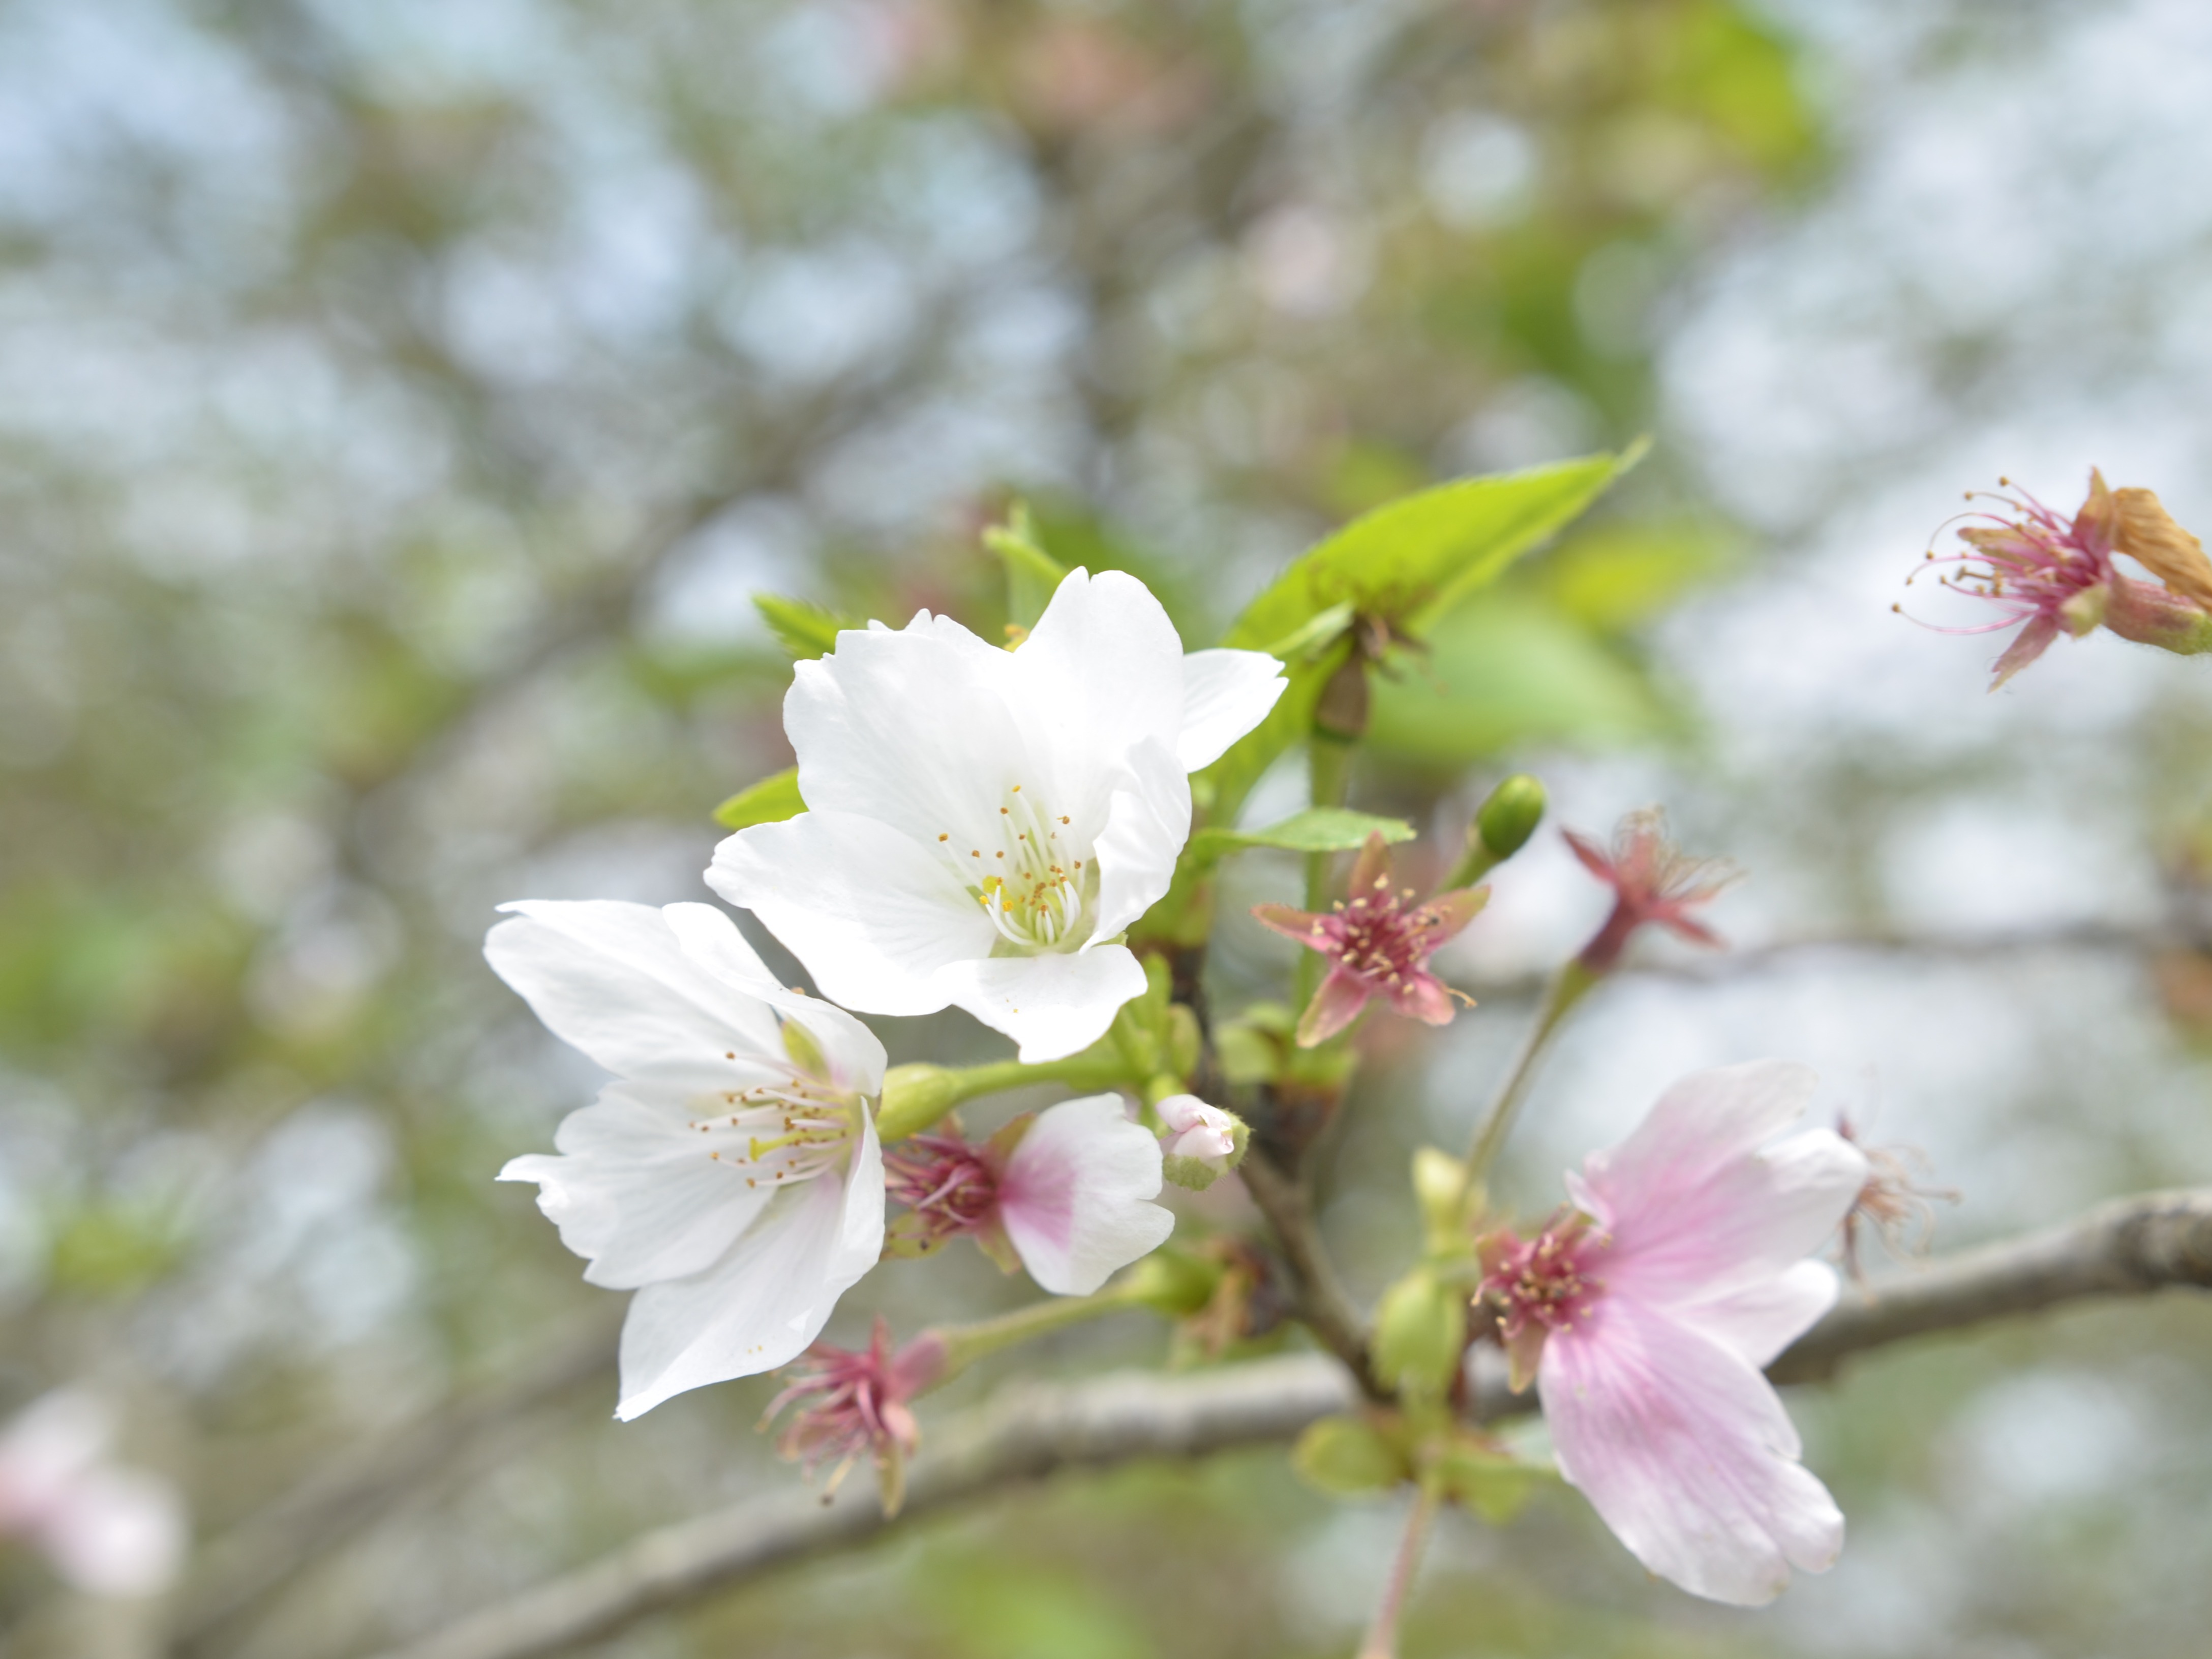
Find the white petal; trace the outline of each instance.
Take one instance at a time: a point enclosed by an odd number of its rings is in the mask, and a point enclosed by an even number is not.
[[[1000,1183],[1000,1213],[1009,1237],[1030,1274],[1042,1288],[1060,1295],[1087,1295],[1097,1290],[1112,1273],[1155,1249],[1174,1230],[1172,1212],[1150,1201],[1162,1190],[1162,1157],[1156,1137],[1129,1119],[1119,1097],[1109,1093],[1063,1103],[1043,1112],[1018,1144]]]
[[[1119,1007],[1146,989],[1144,969],[1127,946],[1115,945],[1077,953],[993,958],[957,963],[941,971],[937,981],[943,992],[935,1006],[950,1002],[1017,1041],[1022,1062],[1037,1063],[1075,1054],[1104,1035]]]
[[[1774,1389],[1747,1360],[1661,1313],[1610,1293],[1597,1302],[1591,1321],[1547,1340],[1539,1370],[1540,1389],[1561,1473],[1586,1495],[1610,1528],[1647,1568],[1696,1595],[1741,1606],[1764,1604],[1786,1587],[1793,1567],[1818,1572],[1832,1564],[1843,1543],[1844,1519],[1824,1486],[1797,1462],[1802,1444]]]
[[[559,1227],[564,1245],[592,1262],[584,1277],[592,1284],[624,1289],[701,1272],[719,1259],[768,1201],[734,1164],[711,1158],[691,1123],[690,1100],[614,1085],[596,1103],[564,1118],[555,1137],[562,1156],[528,1155],[513,1159],[501,1170],[500,1180],[538,1182],[540,1209]]]
[[[1163,744],[1148,740],[1132,750],[1127,770],[1114,793],[1105,826],[1094,844],[1101,878],[1093,937],[1100,940],[1113,939],[1133,923],[1169,890],[1176,860],[1189,836],[1191,805],[1187,774]]]
[[[1070,760],[1109,768],[1148,739],[1172,752],[1184,720],[1183,654],[1180,641],[1163,607],[1141,581],[1124,573],[1109,570],[1093,577],[1079,568],[1064,578],[1038,623],[1012,657],[1018,684],[1012,712],[1029,731],[1029,748],[1038,761]],[[1054,778],[1056,788],[1072,790],[1073,781],[1064,775]],[[1054,810],[1090,811],[1089,803]]]
[[[681,903],[666,906],[662,912],[684,952],[725,981],[770,1004],[787,1018],[797,1020],[815,1039],[830,1068],[830,1081],[844,1089],[871,1097],[879,1094],[887,1057],[880,1042],[866,1026],[841,1008],[778,983],[726,913],[707,904]]]
[[[629,1079],[648,1075],[711,1087],[729,1074],[724,1054],[768,1060],[786,1070],[777,1021],[758,1000],[742,996],[686,953],[660,909],[613,901],[568,902],[525,901],[501,907],[516,916],[492,928],[484,951],[495,971],[526,999],[550,1030],[608,1070]]]
[[[1189,653],[1184,659],[1184,697],[1181,732],[1176,745],[1177,759],[1186,772],[1196,771],[1212,762],[1265,719],[1286,687],[1280,662],[1262,652],[1212,649]]]
[[[187,1530],[185,1508],[173,1486],[157,1477],[135,1470],[104,1468],[92,1471],[70,1490],[64,1501],[42,1519],[37,1537],[59,1573],[79,1589],[99,1597],[138,1597],[157,1594],[174,1582],[184,1557]]]
[[[884,1237],[884,1182],[880,1150],[871,1122],[845,1179],[823,1176],[777,1196],[719,1263],[702,1273],[647,1285],[633,1298],[621,1341],[621,1420],[630,1420],[675,1395],[708,1384],[772,1370],[795,1358],[818,1336],[838,1298],[879,1259]]]
[[[948,964],[988,955],[998,936],[987,915],[936,858],[894,830],[875,820],[844,812],[811,811],[785,822],[751,827],[720,842],[705,878],[726,900],[752,911],[805,964],[824,996],[854,1009],[886,1014],[923,1014],[942,1008],[948,1000],[933,976]]]
[[[1011,785],[1024,781],[1025,752],[1021,729],[1008,705],[1013,659],[950,621],[924,611],[904,630],[845,631],[832,656],[799,663],[784,707],[785,727],[797,756],[800,792],[812,812],[857,814],[887,824],[920,847],[935,847],[939,834],[952,835],[975,847],[997,845],[996,812]]]

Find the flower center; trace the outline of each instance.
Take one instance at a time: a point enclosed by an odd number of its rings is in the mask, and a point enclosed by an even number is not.
[[[901,1218],[898,1231],[927,1250],[951,1237],[974,1231],[989,1218],[997,1203],[998,1178],[978,1147],[955,1135],[918,1134],[886,1149],[884,1161],[886,1196],[907,1206],[909,1215]]]
[[[742,1174],[748,1187],[795,1185],[842,1169],[860,1128],[859,1098],[794,1068],[789,1080],[721,1092],[711,1114],[692,1118],[690,1127],[700,1135],[707,1157]]]
[[[936,840],[960,869],[963,882],[989,917],[1006,947],[1021,953],[1073,948],[1087,938],[1098,885],[1097,867],[1086,836],[1078,831],[1070,815],[1054,813],[1018,784],[1012,787],[996,809],[997,840],[960,849],[951,831],[940,832]]]
[[[1589,1317],[1605,1285],[1589,1272],[1592,1262],[1611,1243],[1608,1235],[1590,1232],[1589,1218],[1577,1213],[1562,1221],[1556,1219],[1534,1239],[1522,1242],[1508,1231],[1484,1252],[1486,1272],[1480,1291],[1496,1308],[1500,1337],[1510,1345],[1533,1333],[1537,1338],[1563,1330]]]
[[[1333,915],[1315,920],[1312,929],[1318,946],[1348,971],[1378,986],[1395,987],[1408,976],[1420,972],[1431,950],[1427,936],[1442,921],[1425,908],[1409,912],[1403,908],[1413,890],[1392,890],[1388,875],[1378,877],[1370,889],[1337,903]]]

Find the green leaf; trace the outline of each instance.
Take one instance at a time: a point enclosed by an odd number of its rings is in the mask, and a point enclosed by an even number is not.
[[[769,593],[754,594],[751,600],[776,638],[794,659],[817,659],[835,651],[837,633],[860,625],[811,602]]]
[[[734,830],[762,823],[784,821],[808,810],[799,791],[796,767],[777,773],[728,798],[715,809],[713,816],[718,823]]]
[[[1261,830],[1248,831],[1216,828],[1201,830],[1191,840],[1189,856],[1201,866],[1212,865],[1231,852],[1254,848],[1270,848],[1304,853],[1317,853],[1354,849],[1363,846],[1370,834],[1380,834],[1388,843],[1413,840],[1416,833],[1411,825],[1401,820],[1335,807],[1312,807]]]
[[[1447,1497],[1497,1526],[1510,1522],[1537,1486],[1558,1480],[1556,1470],[1525,1462],[1493,1445],[1485,1443],[1471,1431],[1461,1431],[1431,1450],[1429,1468]]]
[[[1374,678],[1366,740],[1374,749],[1443,769],[1459,769],[1521,743],[1536,741],[1608,744],[1662,736],[1674,720],[1638,671],[1589,631],[1540,598],[1499,592],[1463,607],[1436,629],[1426,660],[1408,659],[1399,675]]]
[[[1363,1419],[1348,1416],[1324,1418],[1310,1425],[1300,1437],[1291,1454],[1292,1467],[1300,1476],[1322,1492],[1336,1496],[1358,1496],[1386,1492],[1411,1478],[1412,1469],[1395,1440]]]
[[[1389,621],[1397,631],[1418,635],[1455,602],[1580,514],[1612,480],[1641,457],[1640,445],[1620,456],[1600,454],[1511,473],[1455,481],[1409,495],[1355,520],[1306,552],[1247,608],[1223,643],[1256,650],[1292,634],[1318,613],[1340,604]]]
[[[1610,526],[1592,533],[1577,535],[1543,562],[1536,583],[1566,615],[1601,632],[1619,635],[1644,625],[1678,601],[1687,589],[1713,578],[1728,564],[1732,549],[1724,538],[1710,526],[1680,522]]]
[[[1045,551],[1036,539],[1033,520],[1026,503],[1017,500],[1010,507],[1006,525],[988,526],[981,535],[985,547],[999,556],[1006,568],[1008,585],[1008,621],[1024,630],[1036,625],[1067,571]]]

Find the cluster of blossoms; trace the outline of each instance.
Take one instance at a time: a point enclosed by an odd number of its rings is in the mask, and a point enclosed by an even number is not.
[[[1059,1298],[1089,1298],[1170,1236],[1162,1181],[1200,1188],[1246,1155],[1245,1124],[1189,1089],[1206,1066],[1169,1055],[1177,1006],[1128,1089],[1063,1101],[971,1140],[934,1097],[928,1111],[888,1115],[886,1053],[854,1012],[915,1016],[956,1006],[1014,1041],[1018,1079],[1115,1042],[1124,1006],[1165,994],[1125,936],[1170,890],[1192,827],[1191,777],[1267,717],[1285,687],[1275,658],[1245,650],[1185,653],[1158,601],[1132,577],[1073,572],[1017,648],[997,648],[940,616],[842,633],[831,655],[799,663],[784,710],[805,811],[738,831],[717,848],[706,880],[771,930],[808,969],[819,996],[780,985],[725,912],[702,903],[514,902],[486,941],[489,961],[555,1033],[613,1074],[597,1098],[559,1125],[554,1153],[510,1161],[597,1285],[635,1292],[622,1337],[619,1417],[630,1419],[683,1391],[791,1365],[781,1448],[808,1467],[873,1462],[892,1508],[921,1437],[912,1402],[976,1352],[978,1326],[894,1343],[884,1322],[857,1352],[817,1340],[839,1297],[884,1256],[926,1256],[961,1237]],[[1664,1097],[1637,1133],[1568,1179],[1572,1206],[1530,1238],[1471,1215],[1456,1238],[1467,1276],[1448,1295],[1444,1362],[1455,1375],[1471,1341],[1493,1336],[1510,1353],[1516,1385],[1541,1389],[1562,1471],[1646,1565],[1702,1595],[1752,1602],[1834,1558],[1843,1526],[1759,1369],[1830,1304],[1834,1273],[1808,1259],[1867,1186],[1867,1160],[1826,1130],[1765,1144],[1802,1110],[1809,1074],[1771,1061],[1691,1078]],[[1383,837],[1365,840],[1344,899],[1326,912],[1262,904],[1256,917],[1328,963],[1294,1030],[1299,1051],[1339,1041],[1370,1002],[1439,1025],[1464,1001],[1432,971],[1432,956],[1478,915],[1489,892],[1471,879],[1527,839],[1542,805],[1513,799],[1516,830],[1425,900],[1395,883]],[[1573,836],[1574,851],[1614,891],[1613,914],[1571,969],[1577,988],[1596,982],[1646,925],[1717,944],[1692,910],[1719,890],[1721,871],[1674,853],[1655,814],[1632,818],[1608,849]],[[1255,1274],[1216,1270],[1207,1327],[1249,1315]]]

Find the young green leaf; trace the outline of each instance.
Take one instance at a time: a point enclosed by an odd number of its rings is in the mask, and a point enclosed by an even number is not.
[[[757,593],[751,600],[780,643],[796,659],[817,659],[835,650],[837,633],[860,625],[811,602],[769,593]]]
[[[1202,866],[1212,865],[1231,853],[1251,848],[1270,848],[1304,853],[1319,853],[1355,849],[1364,845],[1370,834],[1380,834],[1387,842],[1401,842],[1413,839],[1416,831],[1406,822],[1342,808],[1314,806],[1266,828],[1248,832],[1219,828],[1202,830],[1190,842],[1188,856]]]
[[[1580,514],[1613,479],[1641,457],[1640,445],[1620,456],[1600,454],[1506,474],[1459,480],[1411,495],[1356,519],[1307,551],[1247,608],[1223,644],[1256,650],[1292,634],[1319,612],[1347,602],[1360,613],[1385,619],[1397,632],[1418,634],[1453,604]]]
[[[796,767],[777,773],[728,798],[715,809],[713,816],[717,823],[733,831],[760,823],[781,822],[808,810],[799,788]]]
[[[1304,1430],[1291,1453],[1292,1468],[1310,1484],[1333,1496],[1353,1497],[1386,1492],[1412,1477],[1413,1469],[1395,1438],[1364,1418],[1337,1416],[1321,1419]]]

